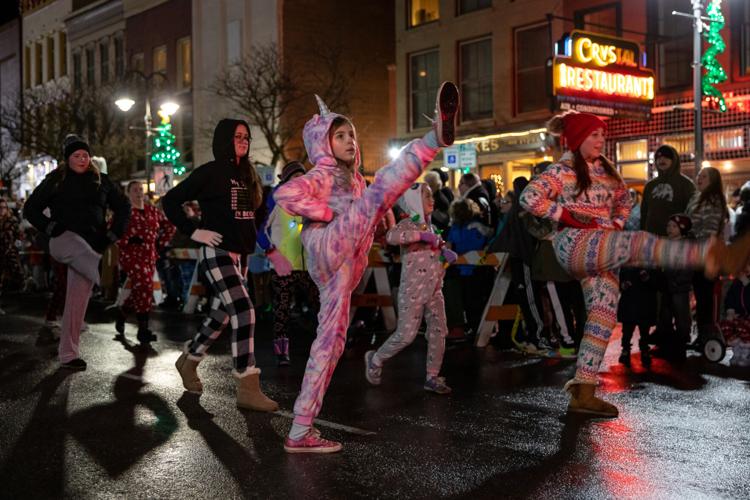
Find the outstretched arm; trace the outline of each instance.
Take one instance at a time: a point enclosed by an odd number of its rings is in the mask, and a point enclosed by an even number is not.
[[[331,178],[323,172],[313,169],[304,175],[290,180],[278,188],[273,195],[277,204],[290,214],[301,216],[314,221],[329,222],[333,217],[333,213],[327,203],[331,188]]]

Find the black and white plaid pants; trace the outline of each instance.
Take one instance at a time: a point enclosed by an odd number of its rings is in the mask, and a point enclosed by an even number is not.
[[[188,349],[191,355],[202,357],[228,324],[232,327],[232,353],[234,369],[240,374],[255,366],[254,341],[255,312],[247,290],[246,279],[247,267],[240,254],[231,253],[219,248],[203,246],[200,251],[200,270],[209,282],[213,292],[210,311]]]

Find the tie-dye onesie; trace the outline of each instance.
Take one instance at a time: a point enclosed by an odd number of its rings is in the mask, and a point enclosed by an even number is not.
[[[349,318],[351,295],[365,271],[376,225],[388,210],[419,176],[439,150],[434,132],[430,132],[425,138],[412,141],[402,151],[399,157],[378,171],[372,184],[366,188],[364,180],[357,170],[360,163],[360,153],[357,145],[355,164],[351,172],[339,166],[330,146],[329,130],[334,119],[342,115],[323,111],[307,122],[304,128],[303,137],[308,156],[315,167],[303,176],[290,180],[275,191],[274,198],[281,207],[292,215],[301,215],[306,219],[301,236],[308,255],[308,271],[319,289],[321,305],[318,320],[317,336],[312,345],[300,393],[294,405],[295,425],[310,427],[319,412],[333,372],[344,349]]]
[[[428,379],[438,376],[442,366],[447,328],[444,299],[442,289],[445,267],[441,257],[441,251],[422,241],[421,236],[424,231],[433,232],[432,226],[429,222],[425,223],[422,205],[421,184],[416,184],[414,189],[409,189],[402,198],[400,204],[406,213],[412,216],[401,221],[386,234],[388,244],[401,246],[401,256],[402,268],[398,299],[398,322],[397,329],[376,352],[372,358],[372,365],[379,366],[411,344],[415,339],[424,316],[427,323],[427,332],[428,350],[426,371]]]
[[[618,269],[623,266],[652,268],[659,267],[682,269],[702,267],[708,244],[677,240],[670,240],[640,231],[622,231],[629,214],[631,204],[627,188],[622,180],[608,175],[601,163],[605,158],[588,165],[592,186],[578,196],[577,178],[573,166],[573,153],[567,152],[561,159],[532,181],[521,194],[520,203],[524,210],[538,217],[559,221],[564,208],[574,217],[583,222],[594,221],[601,229],[577,229],[563,226],[548,236],[552,241],[557,259],[566,271],[581,281],[588,315],[578,355],[576,376],[569,383],[596,383],[598,371],[613,329],[616,324],[616,313],[619,296]]]

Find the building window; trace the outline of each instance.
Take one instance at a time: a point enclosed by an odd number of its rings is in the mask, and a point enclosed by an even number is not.
[[[746,3],[736,2],[732,6],[731,19],[737,19],[737,23],[736,30],[740,33],[739,40],[740,70],[740,75],[746,76],[750,75],[750,4]],[[735,9],[740,10],[735,15]]]
[[[47,49],[46,65],[47,69],[47,81],[53,80],[55,77],[55,41],[53,36],[48,36],[46,41]]]
[[[80,88],[82,84],[82,66],[81,53],[76,51],[73,55],[73,79],[75,88]]]
[[[492,0],[460,0],[458,5],[459,9],[459,15],[491,7],[492,3]]]
[[[35,53],[34,58],[34,85],[38,85],[42,83],[42,72],[43,58],[42,56],[43,48],[41,43],[38,42],[34,44]]]
[[[549,104],[547,94],[546,71],[546,62],[550,55],[550,48],[547,24],[515,30],[515,56],[516,76],[515,80],[516,98],[516,113],[523,113],[547,108]]]
[[[59,76],[63,76],[67,75],[67,38],[65,32],[61,32],[60,35],[59,65],[60,69]]]
[[[606,35],[621,36],[622,32],[622,26],[621,5],[618,3],[612,3],[598,6],[593,8],[576,11],[574,15],[575,27],[578,29],[599,33]]]
[[[647,139],[640,139],[629,141],[619,142],[616,144],[617,166],[623,178],[627,179],[648,180],[648,143]]]
[[[692,81],[692,58],[693,54],[692,41],[693,28],[691,21],[678,18],[672,15],[672,11],[686,11],[691,7],[681,0],[662,0],[655,3],[657,26],[656,33],[661,41],[656,44],[658,65],[658,80],[661,89],[684,87],[690,86]]]
[[[465,43],[460,46],[460,63],[462,106],[462,119],[466,121],[492,117],[493,113],[492,47],[492,38]]]
[[[114,38],[114,49],[115,75],[118,79],[124,75],[124,49],[123,42],[122,38]]]
[[[31,48],[29,44],[24,47],[24,61],[23,66],[24,70],[23,74],[24,80],[24,88],[29,88],[31,85],[31,68],[32,64],[31,53]]]
[[[86,50],[86,85],[95,85],[95,49],[92,47],[88,47]]]
[[[227,23],[226,37],[226,50],[227,64],[235,64],[240,62],[242,58],[242,39],[241,24],[240,20],[232,20]]]
[[[153,49],[153,59],[152,63],[153,67],[152,71],[155,73],[161,73],[166,75],[167,71],[167,50],[166,45],[162,45],[157,47]]]
[[[144,54],[142,53],[135,53],[131,58],[131,69],[134,71],[138,71],[142,73],[145,71]]]
[[[744,128],[733,128],[729,129],[706,131],[704,133],[704,151],[707,153],[716,153],[738,151],[745,149]],[[693,154],[695,149],[694,142],[694,134],[690,133],[678,134],[663,137],[661,143],[674,147],[681,156]]]
[[[663,137],[659,143],[671,146],[677,151],[680,156],[693,153],[695,149],[694,144],[694,136],[691,132],[690,134],[677,134]]]
[[[190,88],[192,81],[191,52],[191,39],[187,37],[177,41],[177,60],[178,82],[179,88]]]
[[[439,0],[408,0],[409,14],[409,27],[413,27],[438,20],[439,18]]]
[[[100,43],[99,47],[100,57],[100,78],[102,84],[106,84],[109,80],[109,75],[110,71],[109,66],[109,45],[106,41]]]
[[[431,121],[423,115],[431,117],[434,113],[435,101],[440,82],[439,73],[439,50],[432,51],[410,56],[410,91],[411,129],[430,127]]]
[[[715,131],[708,131],[704,133],[705,152],[718,152],[735,151],[744,149],[744,130],[740,128]]]

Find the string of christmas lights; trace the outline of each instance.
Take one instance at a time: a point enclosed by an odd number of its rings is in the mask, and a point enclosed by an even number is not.
[[[707,7],[707,14],[711,21],[707,29],[703,33],[709,45],[701,60],[705,73],[702,78],[702,91],[711,105],[717,108],[722,112],[726,112],[727,107],[722,93],[715,86],[727,80],[726,72],[718,61],[717,56],[725,51],[726,45],[720,33],[726,24],[721,9],[721,0],[712,0]]]
[[[153,150],[151,158],[152,162],[156,164],[172,164],[174,175],[182,175],[186,172],[186,168],[179,160],[181,154],[175,146],[175,135],[171,133],[172,124],[163,118],[161,124],[157,128],[158,133],[154,136],[153,143]]]

